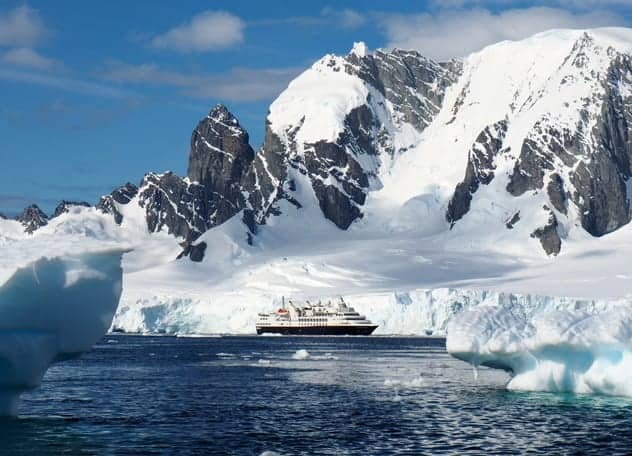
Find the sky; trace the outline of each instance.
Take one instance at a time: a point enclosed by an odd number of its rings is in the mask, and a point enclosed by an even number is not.
[[[372,1],[206,1],[110,0],[106,2],[87,2],[83,0],[27,1],[0,0],[0,212],[11,217],[33,202],[49,213],[61,199],[96,202],[99,196],[128,181],[138,183],[146,172],[171,170],[185,176],[191,131],[216,103],[225,103],[249,132],[255,150],[262,144],[267,107],[296,75],[327,53],[346,54],[355,41],[365,41],[370,49],[395,47],[414,49],[438,61],[462,56],[504,39],[520,39],[550,28],[579,28],[632,25],[632,0],[568,0],[538,1],[486,0]]]

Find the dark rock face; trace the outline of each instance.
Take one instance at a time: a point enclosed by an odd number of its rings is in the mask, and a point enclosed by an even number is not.
[[[287,200],[298,209],[302,206],[288,193],[295,190],[294,183],[288,179],[288,167],[298,168],[298,162],[290,160],[286,153],[285,147],[277,136],[271,131],[269,123],[266,123],[266,133],[263,146],[256,156],[251,169],[245,179],[245,188],[249,190],[243,220],[248,227],[251,234],[257,234],[257,226],[265,224],[267,217],[271,215],[277,215],[281,212],[277,203],[281,200]],[[293,134],[288,137],[293,141]],[[302,169],[303,175],[306,170]]]
[[[619,84],[630,86],[632,82],[632,59],[628,56],[619,55],[608,69],[607,78],[604,84],[605,93],[598,122],[592,132],[597,141],[597,148],[586,152],[589,158],[578,165],[575,172],[570,175],[576,191],[571,197],[582,213],[582,227],[595,236],[601,236],[617,229],[630,221],[630,200],[632,196],[627,194],[626,183],[632,175],[632,95],[624,97],[618,89]]]
[[[582,227],[594,236],[601,236],[617,229],[630,221],[630,214],[629,203],[627,199],[625,181],[611,161],[601,161],[593,163],[580,162],[571,178],[576,190],[573,195],[573,200],[580,209]]]
[[[509,229],[513,229],[516,224],[520,221],[520,212],[518,211],[512,216],[510,220],[506,222],[506,228]]]
[[[446,219],[452,226],[469,211],[472,198],[472,196],[478,189],[480,184],[487,185],[493,180],[496,167],[494,163],[495,158],[503,150],[503,142],[507,129],[507,122],[503,120],[485,128],[478,136],[469,153],[465,177],[463,181],[457,185],[454,194],[449,203],[446,215]]]
[[[445,90],[456,80],[461,71],[461,64],[455,60],[446,64],[438,64],[424,57],[417,52],[395,49],[389,52],[378,50],[372,55],[368,55],[361,57],[352,53],[346,58],[349,63],[345,68],[348,73],[355,74],[374,87],[402,114],[405,121],[411,124],[420,131],[430,124],[442,105]]]
[[[255,154],[249,143],[249,135],[240,125],[236,118],[222,105],[218,105],[199,123],[192,136],[188,172],[189,181],[198,183],[205,189],[204,202],[208,219],[207,228],[221,224],[243,209],[245,204],[245,199],[242,193],[246,176],[250,171]]]
[[[248,170],[254,157],[254,152],[249,143],[248,133],[242,128],[236,118],[222,105],[218,105],[197,126],[192,135],[189,159],[188,176],[191,181],[214,186],[218,190],[231,190],[235,183],[240,181],[243,176]]]
[[[566,214],[569,196],[579,209],[582,225],[589,233],[595,236],[606,234],[622,226],[630,221],[630,212],[625,182],[632,175],[627,155],[632,143],[610,143],[603,138],[613,138],[612,124],[603,113],[612,110],[611,99],[605,99],[601,118],[597,121],[597,147],[591,147],[579,139],[581,135],[581,127],[575,134],[566,129],[561,131],[551,126],[543,128],[541,122],[536,125],[533,134],[539,141],[528,138],[524,141],[519,158],[515,165],[506,190],[514,196],[519,196],[528,191],[536,191],[543,188],[546,176],[550,175],[546,189],[551,205],[562,214]],[[564,181],[556,170],[560,165],[571,168],[569,173],[570,183],[575,191],[569,194]],[[629,134],[629,124],[624,123],[626,130]]]
[[[177,259],[180,259],[187,256],[189,257],[191,261],[196,262],[200,262],[203,260],[207,246],[206,242],[201,242],[198,244],[187,244],[183,250],[178,256]]]
[[[578,133],[573,134],[567,129],[560,130],[553,126],[547,125],[548,119],[543,119],[537,122],[530,134],[523,142],[518,160],[516,162],[507,187],[507,191],[514,196],[520,196],[526,192],[543,188],[545,174],[555,169],[556,158],[565,166],[572,167],[577,161],[577,157],[581,155],[581,140],[577,138]]]
[[[96,208],[107,214],[112,214],[117,224],[121,224],[123,217],[117,208],[116,203],[123,205],[127,204],[135,197],[138,192],[138,187],[130,182],[112,191],[111,194],[101,197],[96,206]]]
[[[206,221],[204,215],[204,188],[198,184],[189,184],[183,179],[170,172],[162,174],[148,173],[140,183],[138,203],[145,211],[148,230],[153,233],[165,229],[169,233],[190,240],[197,238],[205,229]]]
[[[8,218],[2,213],[0,213],[0,219],[6,220]]]
[[[62,200],[57,206],[54,211],[53,216],[52,214],[51,219],[60,216],[61,214],[69,212],[70,208],[75,207],[92,207],[89,203],[81,201],[79,202],[70,201]]]
[[[556,256],[561,251],[561,240],[557,231],[558,222],[556,217],[553,212],[550,212],[548,223],[543,227],[536,229],[531,235],[531,237],[538,238],[546,254]],[[545,205],[545,210],[549,210],[548,209]]]
[[[355,158],[356,154],[366,153],[377,156],[377,152],[365,134],[364,125],[376,125],[370,111],[365,105],[351,111],[345,122],[345,132],[340,140],[340,144],[322,141],[307,145],[304,151],[303,164],[312,183],[313,188],[324,216],[333,222],[341,229],[347,229],[354,220],[361,216],[360,206],[364,204],[369,185],[369,178]],[[337,183],[332,185],[324,183],[330,178]]]
[[[24,209],[22,213],[14,219],[18,221],[25,227],[24,232],[31,234],[36,230],[43,226],[48,225],[48,217],[37,205],[33,204]]]
[[[549,182],[547,186],[547,193],[550,201],[555,209],[561,213],[567,215],[567,195],[564,189],[564,183],[562,177],[557,173],[551,174]]]

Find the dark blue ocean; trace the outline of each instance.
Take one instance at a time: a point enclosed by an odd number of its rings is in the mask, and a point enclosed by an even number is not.
[[[4,454],[164,454],[305,455],[534,454],[623,454],[632,452],[632,399],[568,395],[505,392],[506,374],[483,368],[475,381],[471,367],[446,355],[443,339],[363,337],[233,337],[197,338],[106,336],[89,354],[50,368],[40,389],[23,395],[18,418],[0,420],[0,451]]]

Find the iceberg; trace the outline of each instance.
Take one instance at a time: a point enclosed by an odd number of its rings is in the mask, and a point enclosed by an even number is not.
[[[512,376],[506,387],[511,390],[585,393],[632,397],[632,378],[629,374],[632,370],[632,305],[620,304],[602,312],[592,313],[576,310],[557,310],[539,313],[529,317],[510,308],[495,306],[486,306],[470,309],[454,316],[448,324],[447,339],[447,350],[453,356],[475,366],[484,366],[507,371]]]
[[[3,282],[0,276],[0,415],[15,415],[18,398],[20,394],[39,385],[46,371],[51,364],[74,357],[86,351],[106,333],[117,307],[122,289],[122,275],[121,260],[124,249],[112,248],[98,251],[73,254],[66,253],[60,256],[45,256],[13,268]]]

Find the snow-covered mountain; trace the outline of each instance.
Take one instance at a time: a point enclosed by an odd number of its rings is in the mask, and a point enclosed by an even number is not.
[[[363,218],[361,226],[386,224],[399,229],[399,218],[425,233],[451,230],[495,246],[515,243],[532,244],[535,237],[547,255],[557,255],[573,230],[599,237],[617,229],[631,221],[627,182],[632,174],[630,128],[632,120],[632,33],[626,29],[602,29],[585,31],[556,30],[518,42],[501,42],[460,60],[440,64],[411,51],[369,51],[359,42],[347,56],[326,55],[293,81],[269,108],[264,146],[256,153],[248,142],[248,134],[224,106],[216,106],[193,132],[188,175],[184,180],[170,173],[146,175],[137,191],[129,184],[103,199],[99,206],[118,215],[116,206],[133,201],[145,210],[149,231],[165,230],[190,242],[239,213],[252,236],[273,216],[302,209],[316,201],[322,216],[344,231]]]
[[[325,297],[342,293],[366,300],[406,307],[403,303],[434,301],[432,290],[475,289],[468,302],[513,300],[500,297],[504,291],[551,296],[620,297],[632,291],[612,278],[617,274],[626,276],[626,263],[617,263],[632,236],[629,180],[632,174],[632,29],[556,30],[539,34],[522,41],[497,43],[458,61],[434,62],[416,52],[399,50],[369,52],[364,44],[357,42],[347,56],[326,55],[294,80],[269,108],[264,144],[257,150],[250,145],[248,134],[225,106],[215,106],[193,131],[187,176],[148,173],[138,186],[128,183],[102,198],[96,206],[120,226],[127,241],[136,239],[136,251],[126,256],[126,285],[118,321],[122,328],[156,329],[157,321],[192,321],[216,318],[229,330],[242,330],[248,319],[230,325],[231,314],[218,308],[263,309],[281,294]],[[59,215],[53,223],[33,208],[20,219],[28,231],[54,230],[77,212]],[[441,312],[429,318],[424,328],[446,328]],[[222,329],[213,325],[189,327],[189,331]],[[594,276],[595,265],[605,266],[606,276]],[[398,296],[425,296],[415,301]],[[573,272],[559,274],[563,264]]]

